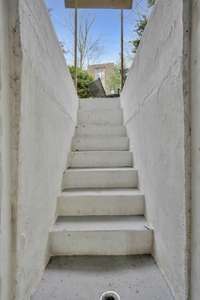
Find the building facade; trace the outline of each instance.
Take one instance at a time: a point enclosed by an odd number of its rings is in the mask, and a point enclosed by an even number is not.
[[[107,95],[114,93],[115,92],[111,90],[109,83],[109,81],[111,77],[114,73],[115,69],[115,67],[114,63],[104,63],[106,64],[101,64],[89,65],[88,68],[88,72],[93,76],[95,80],[100,79],[105,90]]]

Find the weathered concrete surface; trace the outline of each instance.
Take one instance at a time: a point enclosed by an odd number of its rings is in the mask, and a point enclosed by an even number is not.
[[[0,3],[0,215],[1,213],[0,222],[0,299],[5,300],[10,300],[12,287],[11,280],[11,232],[12,230],[11,221],[10,186],[10,124],[9,91],[9,78],[10,74],[9,53],[9,25],[8,0],[1,0]]]
[[[57,213],[60,216],[103,216],[110,215],[108,216],[119,215],[127,216],[130,215],[144,215],[145,202],[144,195],[139,190],[135,189],[121,189],[97,189],[93,190],[87,189],[74,191],[66,191],[61,194],[58,198]]]
[[[99,300],[104,291],[114,290],[120,295],[122,300],[174,300],[160,272],[151,258],[147,256],[135,257],[84,257],[54,258],[48,267],[44,275],[38,290],[32,298],[32,300],[85,300]]]
[[[72,140],[72,151],[69,156],[70,168],[66,169],[63,178],[63,185],[64,195],[75,193],[79,195],[78,198],[68,197],[69,202],[66,203],[67,197],[62,198],[65,203],[65,209],[60,211],[60,197],[58,200],[57,213],[58,217],[54,225],[51,230],[49,243],[52,256],[81,255],[124,255],[151,254],[153,246],[153,232],[144,218],[145,206],[141,198],[137,198],[140,209],[138,210],[134,203],[136,193],[138,184],[137,171],[133,166],[133,160],[127,168],[120,165],[126,163],[126,157],[123,156],[121,162],[117,159],[114,166],[108,166],[106,161],[113,153],[117,154],[123,140],[122,136],[106,136],[92,135],[87,139],[84,134]],[[112,113],[120,112],[118,122],[117,128],[122,127],[122,113],[121,109],[116,110],[116,105],[119,105],[119,100],[107,100],[103,99],[98,102],[94,100],[89,101],[85,100],[80,100],[80,108],[78,112],[78,126],[81,122],[80,117],[84,111],[88,117],[84,120],[90,119],[92,127],[93,125],[102,127],[102,124],[96,124],[96,117],[102,120],[104,124],[109,124]],[[105,147],[110,139],[115,141],[112,146],[114,152],[105,152]],[[71,157],[77,154],[81,154],[75,168],[71,165]],[[125,136],[126,141],[124,154],[129,153],[128,138]],[[81,139],[85,147],[80,147],[78,152],[77,143]],[[130,206],[127,206],[127,195],[129,195],[131,200]],[[102,162],[99,158],[103,158],[103,165],[96,167],[96,163]],[[94,146],[99,148],[99,151],[94,151]],[[72,217],[70,217],[70,208],[72,208]],[[88,160],[84,159],[87,152]],[[93,138],[93,142],[89,141]]]
[[[18,22],[20,26],[20,39],[22,55],[21,68],[20,102],[18,106],[20,115],[19,122],[18,188],[17,239],[17,255],[16,300],[29,300],[30,294],[40,279],[48,257],[48,236],[49,230],[55,219],[57,197],[60,192],[61,187],[62,175],[66,165],[66,158],[71,146],[71,139],[75,129],[78,100],[70,75],[67,70],[64,57],[49,19],[48,13],[42,0],[31,1],[27,0],[20,0]]]
[[[191,88],[192,120],[192,242],[191,247],[192,261],[191,286],[191,300],[198,300],[200,293],[200,236],[199,232],[200,224],[200,165],[200,110],[200,103],[199,99],[200,93],[200,32],[200,2],[197,0],[192,0],[192,46],[191,69],[191,74],[192,84]]]
[[[133,166],[132,154],[128,151],[83,151],[79,152],[71,152],[68,159],[69,160],[69,164],[71,168],[102,168],[125,167],[129,167]]]
[[[183,5],[184,1],[161,0],[157,2],[152,16],[146,29],[122,94],[122,103],[124,110],[125,123],[127,127],[136,167],[139,171],[140,187],[145,192],[146,206],[146,215],[148,220],[152,225],[155,231],[155,238],[154,253],[156,260],[169,283],[177,300],[187,299],[188,287],[188,274],[187,265],[188,255],[187,251],[188,245],[187,229],[188,209],[187,205],[189,184],[188,179],[188,166],[189,156],[188,135],[189,122],[187,118],[188,94],[187,81],[182,72],[188,76],[184,65],[187,61],[188,54],[185,48],[186,43],[184,34],[185,26],[185,13]]]
[[[102,216],[80,217],[74,216],[76,217],[59,217],[51,231],[50,238],[50,245],[52,256],[91,255],[128,255],[147,254],[151,254],[153,243],[153,231],[149,228],[144,216]]]
[[[88,189],[100,188],[104,189],[109,188],[133,188],[131,189],[137,188],[138,178],[137,174],[137,170],[133,168],[108,168],[90,169],[70,169],[66,170],[63,179],[63,190],[72,189],[81,189],[90,188]]]
[[[129,139],[125,136],[126,137],[114,136],[101,136],[103,137],[97,136],[77,136],[73,139],[73,143],[72,150],[75,151],[110,151],[114,150],[119,151],[127,151],[129,148]]]

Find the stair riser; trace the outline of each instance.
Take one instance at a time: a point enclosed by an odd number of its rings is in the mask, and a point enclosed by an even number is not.
[[[119,151],[125,151],[129,150],[129,142],[128,138],[122,138],[114,137],[116,138],[111,137],[113,138],[74,138],[73,141],[72,147],[72,151]]]
[[[96,112],[90,111],[92,112],[79,111],[78,116],[78,123],[84,124],[88,124],[111,125],[121,125],[123,122],[122,110],[111,110],[107,111],[101,110],[103,111],[94,111]]]
[[[103,171],[103,169],[100,171],[93,171],[91,170],[87,172],[84,170],[77,170],[77,172],[71,171],[73,170],[69,170],[64,174],[63,185],[63,189],[87,188],[136,188],[137,186],[138,181],[137,176],[137,171],[133,170],[128,171],[128,170],[124,171],[119,169],[117,169],[114,171],[106,171],[108,170]]]
[[[124,231],[94,231],[90,232],[84,231],[76,231],[58,232],[54,232],[50,234],[51,249],[53,256],[66,255],[132,255],[147,254],[151,254],[152,250],[152,246],[153,236],[152,231],[148,230],[140,231],[122,230]]]
[[[98,196],[69,196],[67,197],[61,196],[58,200],[57,216],[104,216],[109,215],[107,216],[134,215],[144,215],[144,195],[130,196],[122,196],[124,195],[116,196]]]
[[[121,151],[108,152],[100,151],[90,151],[88,152],[74,152],[70,153],[69,158],[69,166],[73,168],[96,168],[101,167],[99,168],[120,167],[129,167],[133,166],[132,155],[130,152]]]
[[[78,126],[75,133],[76,136],[115,136],[126,136],[126,128],[122,126],[108,126],[88,125],[84,125],[82,126]]]
[[[79,106],[81,110],[91,111],[95,110],[99,110],[114,109],[120,108],[120,100],[118,99],[105,99],[107,100],[101,99],[94,99],[92,100],[80,100],[80,106]]]

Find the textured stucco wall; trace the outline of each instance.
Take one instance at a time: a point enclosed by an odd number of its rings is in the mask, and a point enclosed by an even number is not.
[[[18,13],[19,36],[21,52],[20,96],[19,138],[18,175],[17,232],[17,277],[16,300],[25,300],[29,299],[30,294],[39,281],[48,256],[48,232],[55,220],[56,200],[61,188],[62,175],[66,164],[67,154],[71,146],[71,138],[74,132],[78,102],[73,83],[67,69],[64,57],[54,32],[45,6],[42,0],[19,0]]]
[[[8,114],[7,107],[9,100],[9,65],[8,60],[9,58],[7,54],[9,49],[8,42],[9,44],[8,35],[8,5],[6,1],[0,1],[0,68],[0,207],[1,211],[0,236],[0,296],[1,299],[9,299],[10,269],[9,260],[10,262],[10,227],[11,229],[10,220],[10,210],[9,201],[8,184],[9,186],[7,173],[8,171],[8,165],[5,164],[8,162],[6,152],[9,148],[7,139],[8,137],[7,126],[6,126]]]
[[[140,185],[145,194],[146,202],[146,215],[155,232],[154,256],[172,289],[176,299],[182,300],[187,298],[188,288],[188,276],[187,267],[188,255],[187,251],[188,247],[187,229],[189,213],[188,201],[189,191],[189,136],[189,122],[186,117],[188,112],[188,71],[188,42],[184,32],[188,32],[187,24],[186,1],[158,0],[146,29],[122,94],[122,103],[124,110],[125,121],[133,150],[135,163],[139,171]]]
[[[8,4],[7,0],[2,0],[0,3],[0,210],[1,214],[0,221],[0,299],[9,300],[11,297],[11,250],[11,213],[9,192],[10,190],[10,162],[9,158],[10,152],[10,143],[9,139],[10,135],[9,114],[9,43]]]
[[[198,300],[200,296],[200,235],[199,231],[200,225],[200,99],[199,101],[200,93],[200,2],[197,0],[192,0],[192,45],[191,68],[191,79],[192,85],[191,89],[192,117],[192,245],[191,252],[192,256],[191,289],[191,300]]]

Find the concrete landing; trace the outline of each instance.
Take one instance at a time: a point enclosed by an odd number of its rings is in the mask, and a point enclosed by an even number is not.
[[[44,275],[38,290],[30,300],[99,300],[102,293],[108,290],[114,290],[121,295],[121,300],[173,300],[170,290],[153,260],[150,256],[131,256],[125,257],[69,257],[53,258]]]

